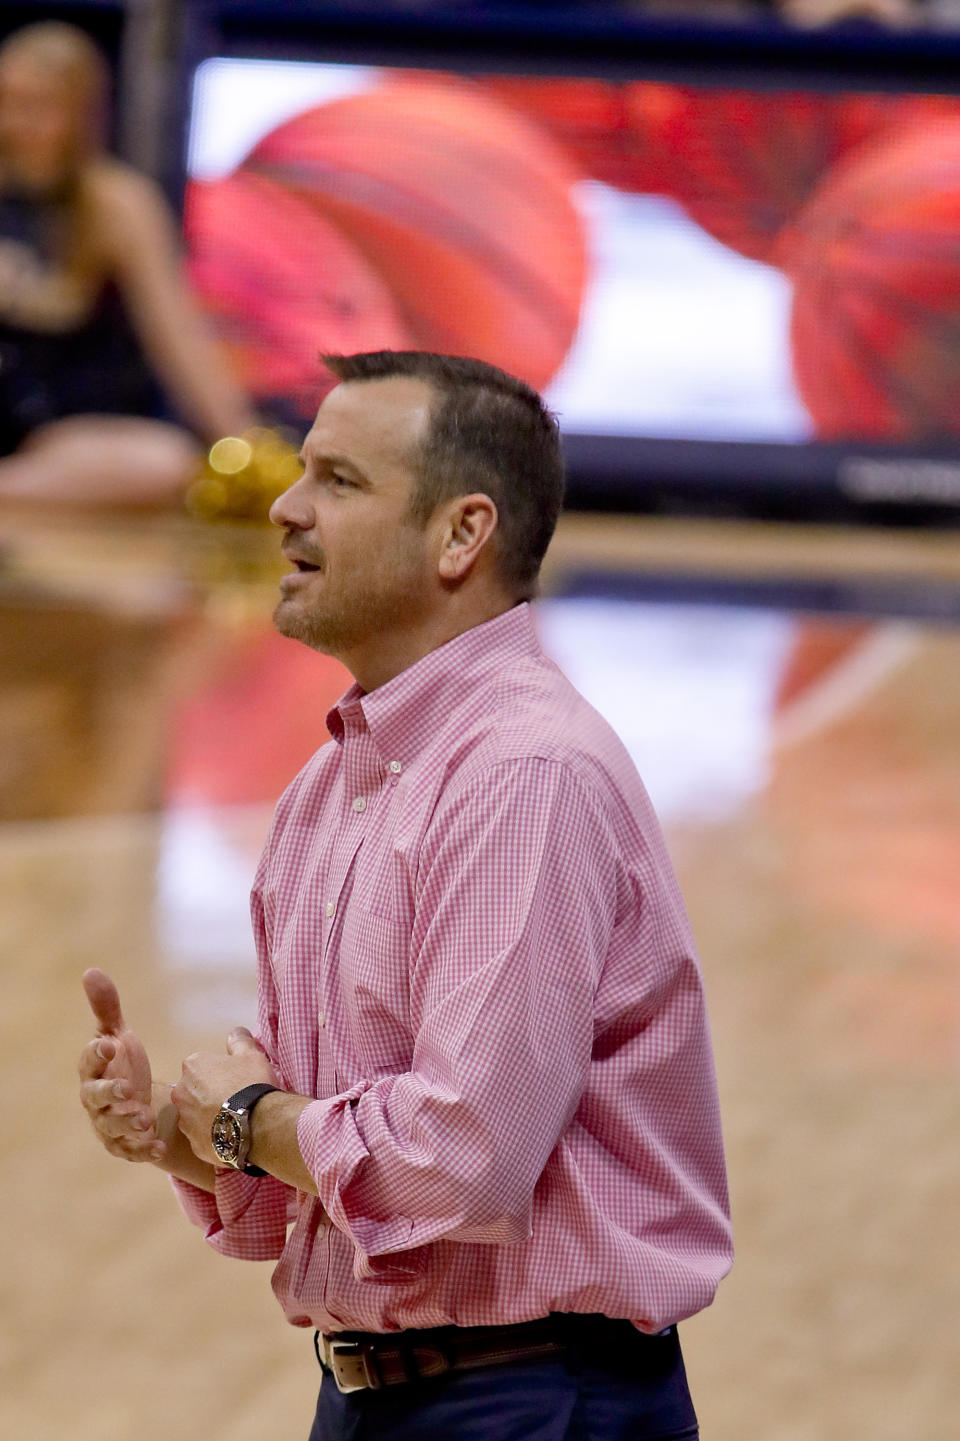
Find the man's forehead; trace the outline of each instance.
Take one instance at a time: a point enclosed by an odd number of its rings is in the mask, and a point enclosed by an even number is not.
[[[422,438],[435,394],[434,388],[427,381],[414,377],[398,376],[367,380],[353,380],[340,383],[322,401],[308,439],[308,444],[333,445],[341,449],[348,446],[372,453],[383,452],[405,455]]]

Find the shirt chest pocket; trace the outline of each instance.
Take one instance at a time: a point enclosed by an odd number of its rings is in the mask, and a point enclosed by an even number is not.
[[[412,1062],[413,1038],[410,1031],[409,970],[410,939],[408,927],[352,905],[345,915],[340,947],[339,966],[344,1010],[360,1064],[365,1074],[371,1079],[408,1070]]]

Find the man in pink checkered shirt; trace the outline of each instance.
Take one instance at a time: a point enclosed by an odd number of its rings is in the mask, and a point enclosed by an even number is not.
[[[311,1441],[372,1435],[402,1441],[443,1433],[455,1438],[696,1437],[675,1323],[708,1305],[733,1256],[717,1095],[699,964],[680,896],[647,795],[622,744],[539,648],[528,603],[562,502],[563,475],[557,424],[531,388],[482,362],[415,352],[327,358],[340,383],[325,399],[303,447],[304,474],[272,508],[289,562],[275,618],[280,631],[347,663],[356,682],[326,718],[330,737],[281,797],[251,896],[259,976],[259,1036],[234,1030],[223,1053],[190,1055],[175,1086],[151,1081],[147,1053],[123,1023],[115,986],[99,971],[84,978],[100,1031],[81,1056],[82,1099],[106,1148],[170,1172],[186,1214],[226,1256],[277,1260],[273,1286],[290,1323],[312,1329],[324,1376]]]

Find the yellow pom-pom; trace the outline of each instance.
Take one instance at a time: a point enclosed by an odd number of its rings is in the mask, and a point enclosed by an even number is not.
[[[296,448],[289,437],[279,431],[266,427],[253,427],[240,436],[227,436],[220,439],[210,448],[199,475],[187,491],[185,501],[188,512],[196,518],[208,521],[265,521],[273,501],[298,479],[302,469]]]

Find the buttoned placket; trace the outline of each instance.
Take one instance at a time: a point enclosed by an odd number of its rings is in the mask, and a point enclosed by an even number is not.
[[[332,953],[342,928],[343,914],[352,886],[352,878],[367,829],[367,812],[382,782],[382,767],[361,711],[356,707],[342,715],[343,725],[340,818],[331,842],[324,892],[322,932],[322,952],[318,989],[318,1027],[321,1034],[327,1031],[332,1006],[338,993],[339,979],[333,973]],[[335,1059],[328,1039],[320,1042],[320,1052],[328,1054],[335,1087],[340,1085]]]
[[[327,899],[324,906],[323,948],[325,951],[332,928],[331,923],[336,913],[336,902],[332,899]],[[326,1008],[322,1004],[318,1014],[318,1021],[321,1030],[325,1029],[327,1020]]]

